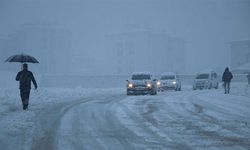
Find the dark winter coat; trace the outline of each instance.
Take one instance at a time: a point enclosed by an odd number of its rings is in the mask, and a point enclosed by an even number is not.
[[[16,77],[16,81],[19,81],[19,89],[24,90],[30,90],[31,88],[31,81],[32,81],[35,87],[36,88],[37,88],[37,84],[32,72],[27,70],[23,70],[19,72],[18,73]]]
[[[223,74],[222,79],[223,82],[231,82],[231,81],[233,77],[232,73],[230,72],[228,68],[227,67]]]

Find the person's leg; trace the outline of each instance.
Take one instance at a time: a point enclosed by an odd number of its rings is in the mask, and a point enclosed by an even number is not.
[[[230,82],[228,82],[228,95],[230,92]]]
[[[228,82],[225,82],[225,94],[229,93],[228,92]]]
[[[225,82],[224,81],[224,85],[225,95],[227,91],[227,89],[226,91],[227,87],[227,83]]]
[[[26,100],[25,95],[25,91],[21,89],[20,90],[20,94],[23,108],[24,111],[25,107],[25,98]]]
[[[29,101],[30,90],[24,90],[23,92],[24,98],[23,103],[24,109],[25,111],[28,107]]]
[[[27,92],[27,107],[28,109],[29,102],[30,90],[30,88]]]

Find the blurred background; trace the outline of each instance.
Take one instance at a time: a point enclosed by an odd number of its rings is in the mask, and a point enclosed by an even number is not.
[[[0,3],[0,65],[1,77],[8,77],[9,72],[14,74],[20,70],[20,64],[16,63],[8,63],[4,62],[10,55],[23,53],[31,55],[35,57],[39,60],[40,64],[30,64],[29,68],[40,78],[46,78],[46,82],[51,82],[51,75],[55,78],[69,76],[127,76],[136,71],[148,71],[157,75],[168,71],[172,71],[184,75],[192,75],[202,70],[207,69],[215,70],[217,73],[221,74],[227,66],[235,73],[240,74],[248,73],[250,66],[250,0],[244,0],[127,0],[1,0]]]

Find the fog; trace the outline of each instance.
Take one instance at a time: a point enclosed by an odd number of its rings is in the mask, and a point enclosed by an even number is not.
[[[0,70],[9,71],[17,71],[20,66],[18,63],[8,63],[4,62],[8,56],[21,53],[29,54],[37,58],[40,62],[40,64],[31,65],[32,70],[42,74],[70,74],[93,75],[111,75],[116,74],[125,75],[135,71],[149,71],[156,74],[168,71],[174,71],[183,74],[192,74],[205,69],[212,69],[221,73],[227,65],[231,68],[231,53],[230,42],[245,40],[250,40],[250,0],[0,0],[0,54],[1,61],[0,66]]]

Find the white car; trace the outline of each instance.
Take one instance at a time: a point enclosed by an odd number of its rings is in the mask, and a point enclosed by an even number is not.
[[[205,72],[201,72],[197,74],[194,80],[193,85],[193,90],[200,89],[209,89],[213,88],[218,89],[219,84],[218,75],[213,71],[207,71]]]
[[[180,76],[173,72],[168,72],[166,73],[165,73],[161,75],[159,80],[157,81],[157,85],[158,91],[170,90],[181,91],[181,81],[179,77]]]
[[[152,79],[152,75],[150,73],[142,72],[136,72],[138,73],[134,73],[131,75],[131,79],[127,80],[127,95],[131,95],[144,94],[156,95],[157,93],[156,80],[154,80]]]

